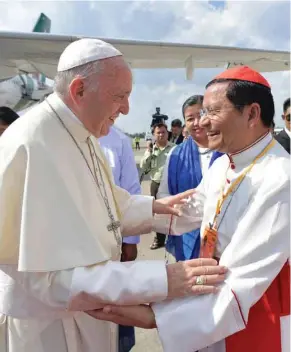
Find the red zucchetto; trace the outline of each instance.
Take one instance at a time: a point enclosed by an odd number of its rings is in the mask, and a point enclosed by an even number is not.
[[[258,72],[254,70],[247,66],[241,66],[237,67],[231,68],[227,70],[216,76],[213,80],[222,79],[238,80],[251,82],[259,84],[271,89],[271,87],[267,80]]]

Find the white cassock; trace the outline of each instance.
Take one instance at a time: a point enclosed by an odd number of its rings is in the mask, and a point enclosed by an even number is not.
[[[89,133],[57,95],[53,94],[44,102],[34,108],[15,122],[1,137],[0,142],[0,337],[0,351],[19,352],[117,352],[117,330],[115,324],[96,320],[82,311],[102,307],[105,303],[133,304],[163,300],[167,295],[167,277],[164,261],[145,261],[120,263],[120,247],[112,231],[108,231],[107,227],[110,223],[108,212],[98,187],[91,173],[94,169],[88,146]],[[114,219],[118,219],[118,208],[120,208],[122,234],[129,235],[148,233],[153,229],[152,197],[131,196],[125,191],[113,185],[112,177],[99,146],[96,142],[94,147],[101,164],[101,173]],[[90,171],[81,153],[57,116],[58,114],[77,142],[90,166]]]
[[[251,307],[262,297],[289,258],[290,252],[290,163],[289,154],[277,143],[258,161],[239,186],[225,201],[218,219],[218,240],[215,257],[220,258],[220,263],[230,269],[227,278],[218,294],[214,294],[174,300],[153,304],[159,334],[165,352],[193,352],[198,350],[202,352],[232,352],[233,348],[228,350],[226,338],[244,329],[247,324]],[[272,136],[268,134],[246,150],[232,156],[235,168],[231,170],[229,157],[225,155],[214,162],[184,212],[185,216],[181,218],[174,218],[170,226],[170,216],[164,216],[164,225],[159,228],[159,232],[174,234],[183,233],[192,229],[191,220],[192,215],[194,223],[202,213],[201,235],[207,225],[213,222],[216,206],[221,190],[226,184],[226,178],[232,183],[255,158],[272,141]],[[290,351],[290,316],[281,317],[281,333],[282,347],[280,347],[280,323],[279,319],[279,341],[276,347],[271,344],[264,350],[253,349],[251,343],[245,352],[263,352]],[[261,325],[261,333],[269,334]],[[290,298],[285,296],[285,303]]]

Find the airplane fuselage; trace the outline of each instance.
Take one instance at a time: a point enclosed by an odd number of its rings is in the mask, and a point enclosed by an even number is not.
[[[41,99],[41,98],[51,90],[51,88],[38,81],[38,79],[33,77],[33,75],[22,74],[6,80],[0,81],[0,106],[6,106],[16,111],[23,110],[31,106]]]

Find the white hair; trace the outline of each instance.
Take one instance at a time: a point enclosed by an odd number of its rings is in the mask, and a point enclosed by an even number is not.
[[[54,91],[63,97],[64,97],[68,94],[70,85],[73,80],[78,77],[85,79],[87,79],[86,89],[89,89],[91,91],[96,91],[98,88],[98,78],[96,81],[96,75],[100,74],[105,68],[107,64],[114,62],[115,66],[121,65],[116,59],[118,57],[113,57],[108,59],[93,61],[88,63],[77,67],[72,68],[69,70],[61,72],[58,72],[55,78],[54,83]],[[122,60],[126,66],[127,65],[129,67],[126,62]],[[114,74],[114,69],[110,72]],[[92,78],[95,74],[95,79]]]
[[[87,79],[87,87],[91,90],[97,90],[98,86],[98,81],[94,80],[94,87],[93,82],[92,76],[97,74],[103,71],[105,66],[105,60],[98,60],[96,61],[90,62],[80,66],[70,69],[66,71],[58,72],[54,80],[54,91],[60,95],[64,97],[67,95],[70,85],[73,80],[78,77],[85,79]]]

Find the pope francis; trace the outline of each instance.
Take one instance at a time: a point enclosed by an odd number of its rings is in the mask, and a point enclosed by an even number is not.
[[[158,230],[159,221],[153,214],[178,214],[178,208],[173,206],[182,202],[190,192],[156,202],[150,197],[130,195],[113,184],[113,177],[98,145],[94,139],[107,134],[118,115],[128,113],[128,100],[132,87],[131,73],[120,52],[110,45],[96,39],[82,39],[69,45],[60,57],[57,76],[55,80],[54,93],[15,122],[5,131],[0,140],[0,309],[0,351],[19,352],[117,352],[117,332],[115,323],[98,321],[85,312],[103,307],[106,304],[131,305],[162,301],[168,298],[215,292],[215,285],[223,280],[226,269],[220,266],[212,259],[202,259],[168,265],[161,261],[147,261],[120,263],[121,236]],[[198,223],[202,220],[197,216]]]

